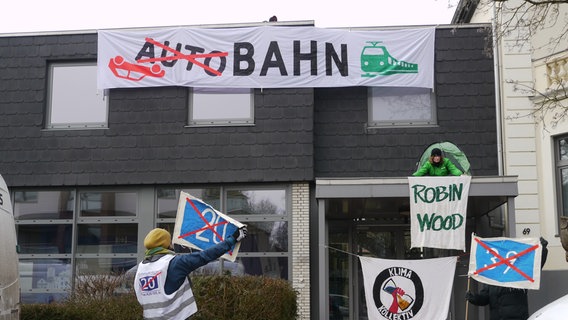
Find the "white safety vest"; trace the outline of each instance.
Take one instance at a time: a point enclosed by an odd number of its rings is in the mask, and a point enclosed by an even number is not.
[[[189,282],[187,278],[179,289],[171,294],[166,294],[164,289],[169,263],[176,255],[165,255],[155,262],[145,263],[139,263],[134,282],[134,287],[137,298],[143,308],[143,313],[144,319],[157,319],[180,320],[186,319],[197,311],[197,305]]]

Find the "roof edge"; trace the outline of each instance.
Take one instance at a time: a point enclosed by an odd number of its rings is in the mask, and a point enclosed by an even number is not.
[[[89,29],[79,30],[42,31],[30,32],[0,33],[0,37],[10,37],[33,36],[66,35],[81,34],[81,35],[88,34],[96,34],[100,30],[127,30],[131,31],[142,30],[151,30],[169,28],[235,28],[250,27],[270,25],[275,26],[315,26],[315,20],[299,20],[297,21],[261,22],[232,23],[220,24],[209,24],[187,25],[150,26],[146,27],[134,27],[112,28]]]

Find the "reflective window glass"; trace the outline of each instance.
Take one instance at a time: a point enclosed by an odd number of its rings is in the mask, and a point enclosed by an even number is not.
[[[20,285],[22,293],[33,293],[68,292],[70,286],[72,274],[71,263],[71,259],[23,259],[19,261]],[[47,299],[49,303],[49,295],[42,298],[38,296],[38,299]]]
[[[238,259],[242,265],[244,270],[244,274],[251,275],[265,276],[275,278],[288,279],[288,257],[244,257]]]
[[[561,138],[563,139],[559,139],[557,143],[558,148],[558,152],[560,160],[568,160],[568,138]]]
[[[231,88],[193,88],[191,91],[190,113],[189,125],[219,125],[252,124],[254,120],[253,110],[254,112],[253,90],[249,89]]]
[[[556,138],[554,142],[555,144],[555,151],[556,180],[556,186],[558,202],[558,207],[557,211],[559,216],[568,216],[568,136],[564,135]]]
[[[74,198],[74,192],[68,191],[14,191],[14,216],[16,220],[60,219],[73,219],[73,215],[75,203]]]
[[[107,104],[104,98],[103,90],[97,90],[97,66],[95,61],[91,63],[55,63],[50,66],[50,78],[48,94],[48,105],[47,128],[57,128],[73,129],[107,127]]]
[[[244,275],[245,273],[244,267],[242,263],[240,257],[233,262],[222,259],[217,260],[209,263],[195,270],[192,274],[201,275],[219,275],[223,274],[224,275],[228,273],[232,275]]]
[[[77,253],[137,253],[137,239],[138,225],[134,223],[132,224],[79,224],[77,227]]]
[[[269,222],[254,222],[248,221],[247,223],[248,234],[246,240],[241,243],[240,252],[288,252],[288,223],[283,221]]]
[[[80,194],[80,205],[81,209],[80,214],[81,217],[120,216],[136,216],[137,208],[137,194],[133,192],[85,192]]]
[[[563,168],[560,170],[561,174],[560,176],[561,182],[561,188],[562,206],[562,210],[561,215],[566,216],[568,216],[568,168]]]
[[[175,218],[177,213],[180,191],[183,191],[193,196],[202,200],[216,209],[220,211],[220,188],[188,189],[158,188],[157,193],[158,218]]]
[[[72,238],[72,224],[49,224],[47,225],[37,224],[31,225],[17,225],[16,227],[19,249],[19,253],[24,254],[71,254]]]
[[[286,194],[285,190],[229,190],[227,193],[227,213],[231,215],[286,215]]]
[[[128,258],[80,258],[76,259],[77,273],[77,277],[83,277],[83,279],[88,279],[90,275],[119,275],[130,270],[138,264],[137,258],[133,257]]]
[[[369,126],[400,125],[415,125],[434,124],[436,120],[435,117],[435,97],[433,91],[427,88],[374,87],[370,88],[369,107]]]

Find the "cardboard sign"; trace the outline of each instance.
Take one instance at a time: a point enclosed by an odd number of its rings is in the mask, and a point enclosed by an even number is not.
[[[180,195],[177,214],[173,234],[173,243],[192,248],[204,250],[217,244],[225,240],[225,238],[231,235],[239,228],[243,226],[241,223],[218,211],[211,206],[200,199],[182,191]],[[237,256],[240,246],[240,242],[235,245],[233,249],[221,257],[225,259],[234,262]]]
[[[529,238],[523,239],[518,239],[501,237],[489,238],[482,238],[472,235],[470,262],[468,274],[477,281],[493,285],[506,287],[530,289],[539,289],[540,283],[541,258],[542,248],[538,239]]]

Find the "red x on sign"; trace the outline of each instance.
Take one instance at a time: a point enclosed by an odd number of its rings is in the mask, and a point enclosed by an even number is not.
[[[516,259],[528,253],[537,249],[540,246],[537,244],[526,249],[518,253],[507,258],[503,258],[503,257],[493,250],[485,243],[478,238],[474,238],[476,242],[484,248],[499,260],[498,262],[488,265],[475,271],[474,274],[479,274],[482,272],[500,265],[505,264],[525,278],[530,282],[534,282],[534,279],[530,277],[525,273],[516,267],[511,261]]]
[[[214,52],[206,54],[183,54],[180,52],[150,38],[145,38],[146,41],[174,54],[174,56],[144,59],[140,59],[136,62],[140,63],[149,62],[163,61],[184,59],[204,69],[217,76],[221,76],[221,72],[212,68],[209,66],[196,60],[198,58],[206,58],[221,57],[228,56],[228,52]]]
[[[205,224],[206,225],[202,228],[180,235],[179,238],[184,238],[201,231],[207,230],[211,230],[215,235],[218,239],[222,241],[224,239],[217,232],[215,229],[216,226],[223,225],[228,223],[227,221],[223,221],[215,224],[210,224],[199,210],[191,199],[187,198],[186,197],[186,201],[189,203]]]
[[[180,195],[178,201],[178,206],[173,234],[173,243],[186,247],[201,250],[205,250],[223,242],[225,240],[237,230],[244,225],[233,218],[217,210],[213,207],[202,200],[180,190]],[[240,248],[240,243],[234,243],[229,251],[221,257],[234,263]]]

